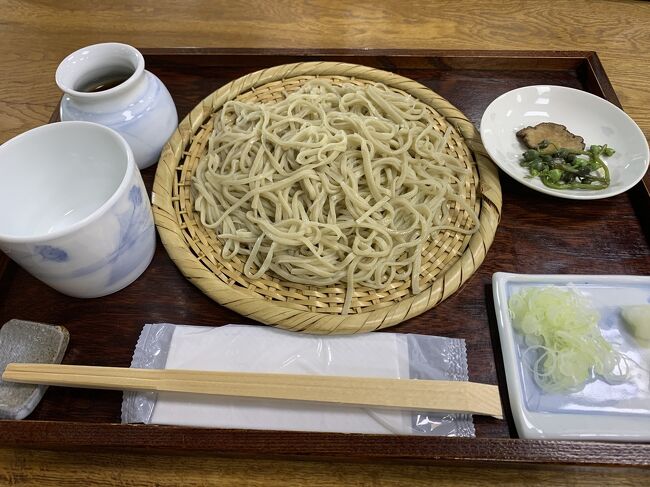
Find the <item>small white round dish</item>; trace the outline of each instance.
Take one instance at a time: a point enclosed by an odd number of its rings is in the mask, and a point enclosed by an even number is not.
[[[565,87],[545,85],[538,85],[519,88],[506,93],[495,99],[488,107],[482,117],[480,131],[484,146],[492,159],[502,170],[522,184],[546,194],[569,199],[598,199],[610,197],[625,192],[639,182],[648,169],[649,159],[648,143],[642,131],[628,115],[616,106],[597,96],[583,91]],[[528,169],[520,166],[519,162],[526,147],[515,135],[518,130],[542,122],[552,122],[564,125],[571,132],[584,138],[586,146],[606,144],[616,150],[614,156],[603,158],[610,170],[611,183],[608,188],[601,190],[558,190],[545,186],[539,178],[529,178]]]

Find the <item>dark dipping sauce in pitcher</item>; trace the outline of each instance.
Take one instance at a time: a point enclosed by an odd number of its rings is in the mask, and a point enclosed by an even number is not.
[[[120,85],[132,76],[133,71],[122,71],[120,72],[116,72],[108,73],[102,76],[85,81],[80,82],[76,89],[78,91],[90,93],[105,91]]]

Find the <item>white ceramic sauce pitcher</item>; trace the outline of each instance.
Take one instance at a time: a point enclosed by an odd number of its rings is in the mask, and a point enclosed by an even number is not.
[[[145,62],[141,53],[132,46],[118,43],[101,43],[82,48],[67,56],[60,64],[56,72],[56,83],[64,93],[60,106],[60,117],[62,121],[89,121],[110,127],[122,135],[131,147],[138,167],[143,169],[157,162],[162,148],[178,124],[177,110],[167,89],[155,75],[145,70]]]

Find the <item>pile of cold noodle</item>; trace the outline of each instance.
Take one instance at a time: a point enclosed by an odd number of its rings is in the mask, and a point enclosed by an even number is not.
[[[478,218],[470,204],[469,186],[472,170],[448,150],[448,140],[453,129],[447,126],[445,134],[438,131],[441,118],[427,105],[412,97],[379,84],[362,87],[351,84],[336,86],[324,80],[313,80],[277,103],[269,104],[227,101],[217,116],[207,153],[200,162],[193,178],[195,205],[204,226],[215,230],[223,245],[222,257],[229,260],[241,258],[245,276],[256,280],[266,273],[292,283],[322,287],[344,285],[347,291],[340,312],[348,313],[356,286],[386,290],[394,281],[410,281],[413,294],[420,292],[421,256],[428,243],[445,231],[465,235],[478,231]]]

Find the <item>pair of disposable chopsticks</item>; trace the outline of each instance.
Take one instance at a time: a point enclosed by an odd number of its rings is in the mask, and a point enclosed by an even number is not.
[[[158,391],[317,402],[343,405],[411,410],[468,413],[503,418],[498,386],[462,381],[446,381],[282,374],[145,369],[65,365],[12,363],[8,365],[2,377],[3,381],[37,384],[90,388],[125,390]]]

